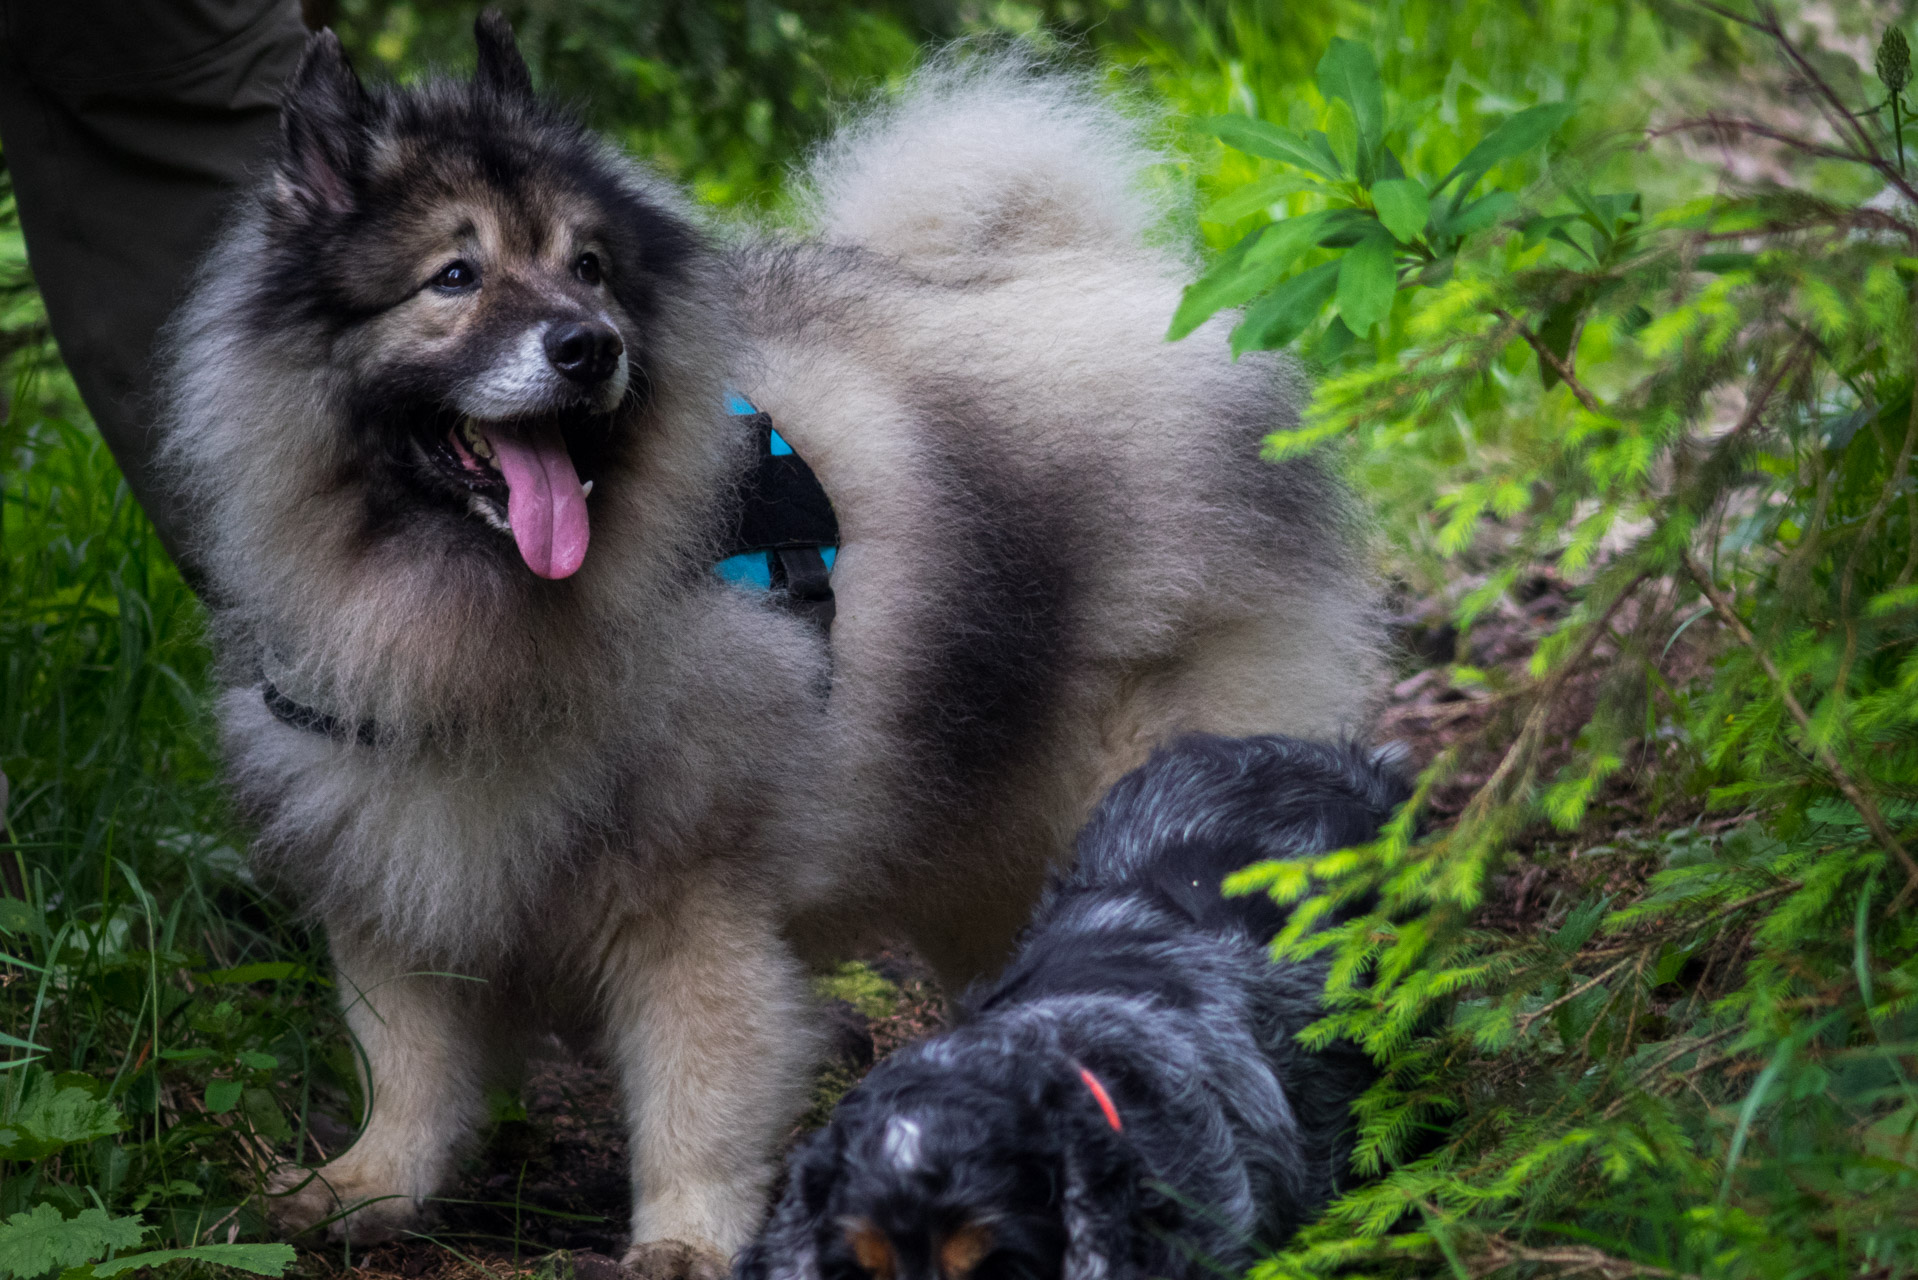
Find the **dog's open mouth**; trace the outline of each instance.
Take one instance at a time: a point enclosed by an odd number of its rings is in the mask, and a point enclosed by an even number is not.
[[[592,481],[582,483],[560,421],[552,417],[491,422],[460,415],[426,450],[434,463],[467,492],[469,511],[512,537],[526,566],[541,578],[562,579],[573,575],[584,561],[590,534],[587,501]]]

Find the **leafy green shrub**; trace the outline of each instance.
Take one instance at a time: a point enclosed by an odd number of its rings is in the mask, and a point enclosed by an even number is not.
[[[1318,192],[1324,208],[1255,228],[1190,294],[1174,334],[1217,306],[1254,297],[1234,337],[1241,349],[1280,344],[1317,325],[1317,353],[1329,364],[1391,310],[1399,348],[1380,364],[1350,363],[1323,385],[1307,429],[1270,442],[1275,455],[1339,437],[1386,508],[1399,559],[1453,585],[1453,618],[1467,637],[1527,578],[1547,571],[1577,596],[1532,656],[1529,684],[1496,691],[1515,709],[1490,738],[1446,752],[1425,774],[1419,798],[1374,847],[1244,873],[1239,884],[1298,905],[1277,952],[1332,957],[1331,1014],[1310,1034],[1361,1041],[1387,1071],[1362,1106],[1359,1166],[1379,1179],[1351,1194],[1260,1275],[1422,1270],[1734,1275],[1885,1274],[1918,1265],[1918,924],[1918,666],[1913,281],[1918,278],[1918,196],[1902,174],[1901,36],[1885,38],[1882,87],[1843,81],[1764,6],[1750,19],[1715,10],[1755,57],[1777,56],[1823,112],[1825,128],[1711,114],[1669,128],[1778,148],[1779,182],[1659,209],[1633,191],[1593,192],[1566,156],[1536,188],[1470,197],[1472,181],[1543,143],[1566,109],[1532,106],[1477,142],[1451,176],[1405,188],[1367,50],[1336,44],[1320,67],[1326,126],[1315,136],[1247,120],[1212,125],[1227,142],[1289,166],[1226,216],[1295,188]],[[1543,933],[1487,928],[1481,911],[1520,852],[1585,893]],[[1479,751],[1485,769],[1454,824],[1420,837],[1416,811]],[[1630,793],[1632,827],[1593,810]],[[1471,209],[1495,213],[1456,235]]]

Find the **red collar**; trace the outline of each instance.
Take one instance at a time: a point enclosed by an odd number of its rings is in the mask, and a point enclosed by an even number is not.
[[[1079,1066],[1080,1077],[1100,1107],[1110,1127],[1116,1132],[1123,1132],[1123,1126],[1116,1107],[1108,1093],[1098,1078],[1087,1068]]]

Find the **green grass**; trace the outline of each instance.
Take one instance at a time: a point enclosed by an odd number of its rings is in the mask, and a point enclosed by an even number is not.
[[[110,1137],[70,1126],[15,1145],[0,1177],[0,1215],[41,1203],[143,1214],[162,1244],[189,1245],[261,1227],[246,1201],[258,1188],[264,1144],[291,1140],[316,1087],[351,1088],[351,1066],[327,999],[315,939],[251,884],[240,851],[245,841],[226,816],[214,761],[201,611],[128,494],[101,440],[82,421],[21,408],[63,406],[57,371],[23,373],[3,440],[13,460],[0,495],[0,758],[11,784],[7,857],[26,896],[0,903],[7,963],[0,993],[0,1025],[10,1036],[0,1080],[0,1125],[49,1124],[54,1096],[77,1090],[105,1108],[90,1126],[114,1128]]]

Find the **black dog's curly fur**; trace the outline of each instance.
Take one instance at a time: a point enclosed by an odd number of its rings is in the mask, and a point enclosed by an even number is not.
[[[738,1280],[1124,1280],[1240,1273],[1260,1248],[1278,1244],[1324,1204],[1346,1176],[1351,1102],[1374,1078],[1369,1060],[1351,1045],[1306,1053],[1293,1036],[1318,1016],[1324,966],[1272,964],[1263,951],[1284,916],[1266,896],[1224,898],[1223,877],[1257,860],[1295,857],[1367,841],[1408,790],[1391,766],[1358,746],[1327,746],[1277,736],[1234,739],[1194,735],[1161,750],[1111,790],[1079,838],[1077,868],[1052,886],[1017,956],[999,981],[970,998],[963,1024],[885,1061],[792,1156],[789,1184],[762,1237],[739,1259]],[[1113,1128],[1092,1081],[1110,1097],[1120,1126]]]

